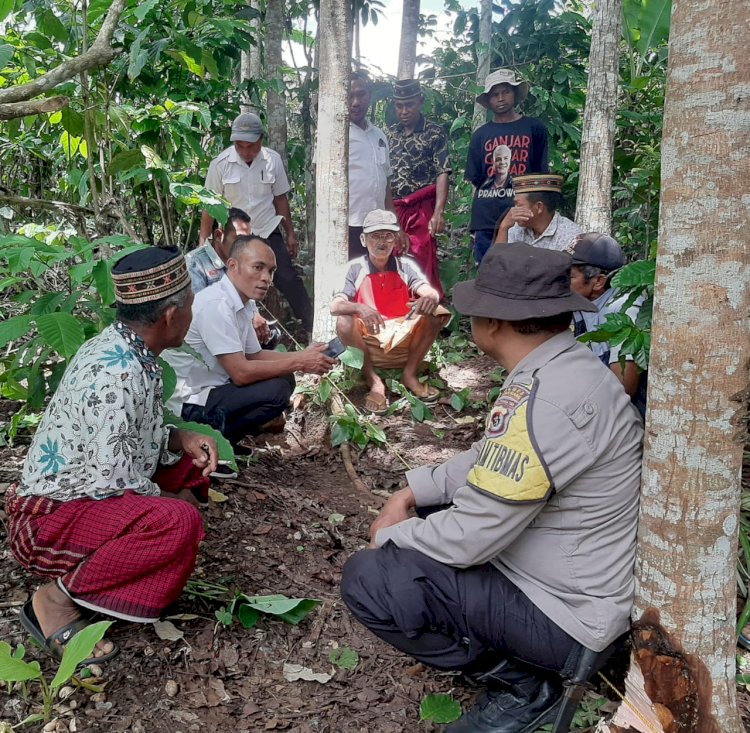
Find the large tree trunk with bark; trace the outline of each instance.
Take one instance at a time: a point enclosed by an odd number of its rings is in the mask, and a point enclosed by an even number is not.
[[[254,44],[246,51],[241,51],[240,81],[244,82],[251,81],[256,81],[262,77],[261,50],[260,13],[260,0],[248,0],[247,5],[258,14],[250,19]],[[261,110],[260,100],[256,94],[243,93],[241,100],[241,111],[259,114]]]
[[[750,16],[747,0],[728,0],[710,6],[696,0],[681,0],[673,6],[662,150],[662,181],[659,244],[638,551],[636,617],[651,607],[659,612],[663,630],[682,651],[693,674],[689,682],[683,678],[671,694],[684,700],[688,683],[694,688],[694,704],[676,729],[688,733],[741,733],[735,697],[736,601],[735,564],[737,548],[743,445],[746,436],[750,349],[750,248],[747,243],[747,192],[750,185],[750,120],[748,105],[750,65],[746,39]],[[665,654],[663,647],[644,670],[647,691],[654,701]],[[661,703],[671,710],[681,707],[678,700]]]
[[[420,0],[403,0],[403,8],[397,77],[397,79],[413,79],[415,74],[417,44],[420,10]]]
[[[477,84],[483,88],[486,76],[490,73],[492,33],[492,0],[480,0],[479,31],[479,44],[477,52]],[[472,127],[473,131],[486,122],[487,116],[486,109],[475,102],[473,116]]]
[[[348,251],[348,99],[349,92],[352,37],[352,16],[350,3],[346,0],[320,0],[320,55],[318,121],[316,155],[316,223],[313,339],[319,341],[328,340],[333,333],[333,320],[328,311],[332,296],[341,286],[345,277]]]
[[[286,100],[283,73],[282,46],[285,23],[284,0],[268,0],[265,19],[265,41],[264,52],[266,79],[279,82],[282,89],[281,93],[269,87],[267,94],[267,118],[268,140],[269,147],[277,151],[282,158],[284,165],[288,170],[287,139]]]
[[[611,229],[611,196],[618,89],[620,48],[622,28],[622,0],[602,0],[597,6],[594,16],[589,61],[589,76],[581,145],[580,171],[575,220],[584,230],[610,234]]]

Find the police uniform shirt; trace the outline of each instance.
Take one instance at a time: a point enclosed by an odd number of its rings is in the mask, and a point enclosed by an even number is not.
[[[634,588],[634,567],[643,430],[637,413],[618,380],[569,330],[548,340],[525,357],[507,377],[503,390],[491,411],[485,436],[467,451],[438,466],[425,466],[406,473],[418,507],[453,503],[452,507],[423,519],[412,518],[378,531],[375,540],[379,546],[392,539],[401,548],[412,548],[450,566],[463,568],[490,562],[506,575],[540,610],[580,643],[598,652],[628,628]]]
[[[261,237],[266,238],[277,228],[283,217],[277,213],[274,203],[274,197],[286,194],[291,189],[279,154],[270,148],[262,147],[250,165],[240,158],[233,145],[225,150],[210,163],[205,185],[206,188],[225,197],[233,207],[243,210],[252,218],[252,232]]]

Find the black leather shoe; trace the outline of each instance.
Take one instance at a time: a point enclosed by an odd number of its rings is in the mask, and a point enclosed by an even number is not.
[[[531,700],[524,692],[520,693],[509,688],[504,690],[487,690],[479,695],[473,708],[456,721],[444,727],[444,733],[535,733],[539,728],[554,719],[562,696],[561,690],[548,681],[536,679],[537,693]]]

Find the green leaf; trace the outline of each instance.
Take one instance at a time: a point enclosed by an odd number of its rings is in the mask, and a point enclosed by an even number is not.
[[[616,273],[612,280],[612,287],[619,289],[627,289],[639,287],[644,289],[654,284],[656,262],[652,259],[647,260],[640,260],[627,264]]]
[[[11,341],[21,338],[29,333],[30,325],[34,319],[32,315],[18,315],[4,321],[0,322],[0,347],[4,346]]]
[[[294,625],[300,623],[314,608],[320,604],[319,600],[289,598],[282,595],[254,596],[247,596],[242,593],[239,597],[244,604],[262,613],[276,616],[285,621]]]
[[[15,51],[14,46],[7,44],[0,44],[0,71],[6,67],[9,61],[13,58]],[[13,4],[13,0],[0,0],[0,22],[3,18],[3,8],[4,2],[10,2],[11,8]]]
[[[66,644],[58,671],[51,683],[52,688],[58,688],[67,682],[81,663],[91,656],[96,645],[104,636],[107,630],[114,623],[110,621],[100,621],[85,628],[79,632]]]
[[[37,679],[42,676],[39,663],[35,661],[30,663],[14,657],[4,648],[0,648],[0,681],[11,682],[23,681]]]
[[[358,666],[359,660],[359,656],[356,651],[348,647],[344,647],[331,650],[329,654],[329,660],[336,666],[342,669],[353,670]]]
[[[36,320],[38,331],[46,343],[54,350],[66,359],[70,359],[85,341],[85,336],[83,328],[79,320],[69,313],[58,312],[39,316]]]
[[[348,442],[350,435],[350,431],[343,425],[341,421],[338,421],[333,424],[331,428],[331,442],[334,447],[336,447]]]
[[[349,346],[338,358],[344,364],[354,369],[361,370],[364,364],[364,352],[358,348]]]
[[[141,145],[141,151],[144,157],[146,168],[160,170],[167,170],[168,166],[152,148],[146,145]]]
[[[143,168],[145,164],[145,159],[141,150],[136,150],[124,150],[115,154],[112,158],[108,167],[108,171],[110,175],[115,175],[138,168]]]
[[[29,309],[29,315],[33,315],[35,316],[53,312],[56,311],[61,302],[66,296],[66,294],[61,292],[55,292],[51,293],[45,293],[38,298],[31,306]]]
[[[215,612],[215,616],[220,623],[225,626],[231,626],[233,622],[233,616],[231,611],[225,610],[227,608],[223,607]]]
[[[260,612],[249,605],[245,604],[240,604],[237,610],[237,616],[243,627],[247,629],[252,628],[255,626],[260,618]]]
[[[158,357],[158,361],[162,369],[163,393],[163,401],[166,403],[172,396],[176,387],[177,381],[177,376],[175,370],[170,364],[160,357]]]
[[[146,16],[157,4],[160,0],[145,0],[145,2],[140,3],[136,9],[134,10],[134,14],[138,20],[142,22]]]
[[[220,459],[228,461],[233,468],[237,470],[236,458],[232,447],[228,440],[218,431],[206,424],[186,421],[169,413],[165,413],[165,422],[180,429],[194,432],[214,438],[217,444]]]
[[[65,130],[71,135],[78,137],[82,137],[84,134],[85,127],[83,115],[67,106],[61,110],[61,123]]]
[[[110,274],[109,265],[104,259],[97,261],[92,270],[92,274],[95,286],[103,304],[108,305],[113,303],[115,299],[114,285]]]
[[[420,705],[420,720],[427,721],[431,721],[440,724],[445,724],[450,723],[458,719],[461,715],[461,705],[449,695],[440,693],[442,694],[428,694],[422,701]]]
[[[323,378],[320,383],[318,390],[318,395],[321,402],[325,403],[329,400],[331,393],[333,389],[333,385],[329,378]]]
[[[132,44],[129,51],[129,62],[127,72],[128,79],[132,81],[139,76],[148,59],[148,50],[140,48],[142,43],[149,33],[150,26],[142,30],[138,35]]]

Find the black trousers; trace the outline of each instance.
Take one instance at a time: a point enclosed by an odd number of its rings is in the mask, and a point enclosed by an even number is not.
[[[514,585],[490,563],[465,569],[459,569],[442,564],[417,551],[399,548],[391,541],[379,549],[360,551],[351,557],[344,566],[341,590],[343,599],[357,620],[386,642],[424,663],[440,669],[479,673],[487,671],[505,658],[515,659],[550,671],[559,672],[565,667],[569,654],[580,645],[545,615]]]
[[[287,247],[280,231],[277,229],[268,236],[268,241],[276,256],[277,268],[274,278],[274,284],[286,298],[294,314],[302,323],[304,328],[308,333],[312,331],[313,323],[313,309],[311,301],[303,282],[293,263]]]
[[[233,445],[248,435],[257,434],[259,428],[282,413],[287,406],[296,383],[292,374],[279,377],[239,387],[231,383],[213,388],[210,392],[205,407],[191,404],[183,404],[182,417],[186,420],[208,424],[221,432]]]
[[[363,226],[349,226],[348,231],[349,236],[348,243],[348,256],[350,260],[356,258],[363,256],[366,252],[366,248],[362,245],[360,237],[363,232]]]

